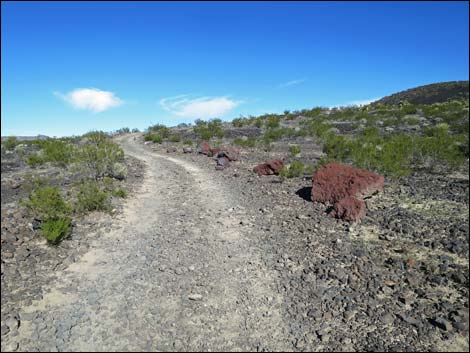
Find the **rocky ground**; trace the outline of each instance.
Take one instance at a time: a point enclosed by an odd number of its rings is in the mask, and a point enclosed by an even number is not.
[[[55,247],[46,246],[33,232],[17,201],[25,187],[21,166],[12,165],[2,176],[2,350],[200,350],[383,351],[425,351],[468,350],[468,304],[469,188],[468,169],[451,174],[416,173],[397,182],[386,180],[385,191],[367,200],[367,217],[359,224],[351,224],[328,217],[325,206],[310,202],[311,176],[280,181],[278,176],[257,177],[252,171],[253,166],[270,159],[287,157],[288,142],[282,141],[269,150],[243,148],[240,160],[217,172],[213,159],[196,153],[182,154],[182,146],[174,144],[176,152],[168,153],[165,145],[145,145],[140,135],[121,140],[128,155],[144,161],[147,166],[145,175],[135,158],[128,186],[134,185],[134,195],[114,217],[96,214],[76,223],[72,238]],[[309,163],[323,154],[313,139],[303,139],[302,158]]]

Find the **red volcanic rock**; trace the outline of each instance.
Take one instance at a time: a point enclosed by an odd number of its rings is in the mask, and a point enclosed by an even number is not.
[[[334,210],[329,214],[335,217],[354,222],[360,221],[366,215],[366,206],[363,198],[368,197],[377,192],[383,190],[384,182],[384,177],[378,174],[364,170],[336,163],[331,163],[321,168],[313,175],[312,182],[312,190],[311,197],[313,201],[334,205]]]
[[[348,196],[342,199],[334,204],[334,208],[330,215],[334,217],[343,219],[347,221],[357,222],[361,220],[365,216],[366,212],[366,206],[364,201],[357,198]]]
[[[273,170],[274,174],[278,174],[281,169],[282,169],[284,165],[282,160],[276,159],[278,160],[272,160],[267,162],[267,165]]]
[[[202,141],[199,148],[199,153],[206,155],[208,155],[212,156],[211,152],[211,148],[209,143],[206,141]]]
[[[336,163],[331,163],[319,169],[312,177],[313,184],[311,197],[313,201],[329,204],[334,204],[346,197],[354,197],[360,199],[370,196],[379,191],[383,190],[384,182],[384,177],[378,174],[360,169]]]
[[[274,160],[264,163],[260,164],[254,167],[253,170],[255,172],[259,175],[267,175],[278,174],[284,165],[282,160]]]

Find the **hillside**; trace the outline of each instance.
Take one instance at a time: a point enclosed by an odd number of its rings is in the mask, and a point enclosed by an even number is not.
[[[405,100],[413,104],[429,104],[445,102],[456,99],[469,99],[469,80],[465,81],[457,81],[443,82],[426,85],[413,88],[390,95],[373,102],[372,105],[384,104],[387,105],[396,105]]]

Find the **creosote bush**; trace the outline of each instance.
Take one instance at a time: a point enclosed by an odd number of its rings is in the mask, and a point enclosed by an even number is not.
[[[14,149],[18,142],[16,137],[14,136],[10,136],[6,138],[2,143],[6,149],[10,151]]]
[[[49,219],[41,223],[41,233],[44,238],[51,244],[57,244],[67,237],[71,235],[71,222],[70,218],[66,217],[62,217],[55,219]]]
[[[198,119],[195,122],[194,131],[198,136],[202,140],[209,140],[212,138],[221,138],[225,135],[225,131],[223,130],[222,123],[221,119],[214,119],[207,121],[205,121]]]
[[[290,146],[289,147],[289,153],[291,156],[295,156],[301,153],[301,151],[300,146],[296,145],[292,145]]]
[[[110,194],[106,191],[101,189],[99,185],[96,181],[90,180],[86,181],[79,185],[78,199],[77,204],[77,209],[82,212],[99,210],[102,211],[110,211],[111,207],[110,198]]]

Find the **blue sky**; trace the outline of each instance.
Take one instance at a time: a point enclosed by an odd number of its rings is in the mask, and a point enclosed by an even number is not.
[[[55,136],[81,134],[93,129],[111,131],[125,126],[143,129],[154,122],[170,125],[218,116],[227,121],[236,117],[322,106],[343,105],[366,101],[419,85],[442,81],[468,80],[469,46],[468,2],[436,2],[125,2],[1,2],[1,11],[1,93],[2,135],[35,135],[40,133]]]

